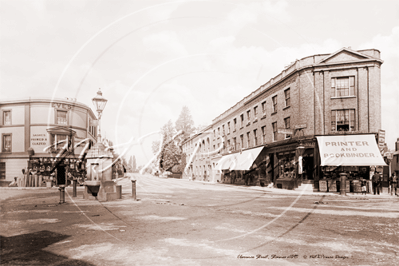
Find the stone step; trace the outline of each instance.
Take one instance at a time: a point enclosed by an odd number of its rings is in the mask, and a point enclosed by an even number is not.
[[[302,183],[301,185],[294,189],[297,191],[303,191],[312,192],[314,191],[313,186],[313,184],[304,184]]]

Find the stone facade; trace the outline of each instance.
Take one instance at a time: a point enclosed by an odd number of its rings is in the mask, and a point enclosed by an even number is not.
[[[381,126],[381,94],[380,67],[383,62],[380,58],[380,52],[375,49],[355,51],[349,48],[343,48],[333,53],[309,56],[296,61],[273,78],[213,120],[211,124],[201,133],[193,136],[183,144],[188,158],[192,155],[196,143],[206,134],[206,141],[202,144],[208,152],[214,152],[220,147],[224,147],[218,153],[219,157],[229,153],[261,146],[271,146],[275,147],[306,138],[312,138],[316,135],[331,135],[343,133],[350,134],[377,133]],[[218,156],[212,155],[206,160],[194,159],[193,164],[202,169],[210,169],[214,172],[213,164],[206,164]],[[289,129],[293,131],[291,136],[274,131],[278,130]],[[346,116],[344,125],[339,124],[344,120],[340,118],[345,114]],[[242,126],[240,120],[244,118]]]

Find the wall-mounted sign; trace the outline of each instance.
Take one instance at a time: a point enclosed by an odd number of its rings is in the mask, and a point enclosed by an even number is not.
[[[285,134],[289,134],[293,135],[294,133],[292,129],[278,128],[277,131],[278,133]]]
[[[30,140],[30,147],[34,149],[37,153],[39,153],[43,152],[44,148],[45,148],[50,145],[49,144],[48,134],[46,130],[46,127],[40,127],[31,127]]]
[[[297,125],[296,124],[295,129],[302,129],[307,127],[307,125],[306,124],[300,124],[302,125]]]
[[[52,103],[52,107],[54,107],[58,109],[63,109],[68,110],[72,109],[72,105],[61,103]]]

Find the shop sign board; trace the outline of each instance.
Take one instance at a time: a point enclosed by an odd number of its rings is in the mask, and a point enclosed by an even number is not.
[[[362,135],[350,135],[328,136],[318,136],[317,139],[318,142],[321,160],[321,166],[355,166],[386,165],[377,146],[374,135],[368,134]]]
[[[49,145],[48,142],[48,134],[46,130],[46,127],[31,127],[30,146],[31,147],[37,152],[43,152],[43,149],[47,147]]]
[[[285,134],[289,134],[293,135],[294,133],[292,129],[280,128],[278,128],[277,131],[278,133]]]

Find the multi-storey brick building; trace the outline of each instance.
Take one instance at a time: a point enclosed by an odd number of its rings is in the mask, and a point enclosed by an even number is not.
[[[57,182],[61,184],[65,182],[67,172],[74,172],[74,175],[85,175],[85,164],[79,161],[79,156],[85,145],[74,148],[74,145],[83,140],[88,139],[94,142],[96,141],[97,129],[93,122],[97,119],[92,110],[86,105],[73,101],[61,99],[29,99],[31,98],[12,101],[0,101],[0,133],[1,137],[0,148],[0,180],[10,182],[16,177],[21,177],[23,168],[25,172],[30,168],[39,174],[46,176],[50,175],[50,170],[54,166],[54,162],[58,161],[56,166]],[[68,142],[68,156],[57,156],[60,151],[65,147],[66,142]],[[77,169],[78,166],[82,168]]]
[[[260,178],[261,182],[279,184],[279,180],[289,179],[294,180],[312,180],[318,186],[318,180],[332,175],[333,165],[321,161],[317,140],[318,136],[335,136],[338,141],[340,136],[374,134],[381,128],[381,92],[380,75],[382,62],[379,50],[373,49],[355,51],[349,48],[343,48],[334,53],[309,56],[296,61],[286,68],[278,75],[270,80],[213,120],[211,124],[201,133],[193,136],[182,145],[187,155],[187,163],[194,152],[196,142],[200,145],[200,152],[187,167],[186,176],[203,179],[206,170],[205,178],[213,180],[221,178],[216,174],[223,170],[221,177],[239,178],[245,176]],[[357,176],[369,174],[372,165],[362,165],[365,163],[355,163],[354,168],[345,168],[350,173],[357,172]],[[288,187],[295,186],[299,182],[289,182]],[[380,157],[375,161],[366,161],[376,164],[380,163]],[[243,159],[248,162],[242,164]],[[247,163],[252,160],[251,165]]]

